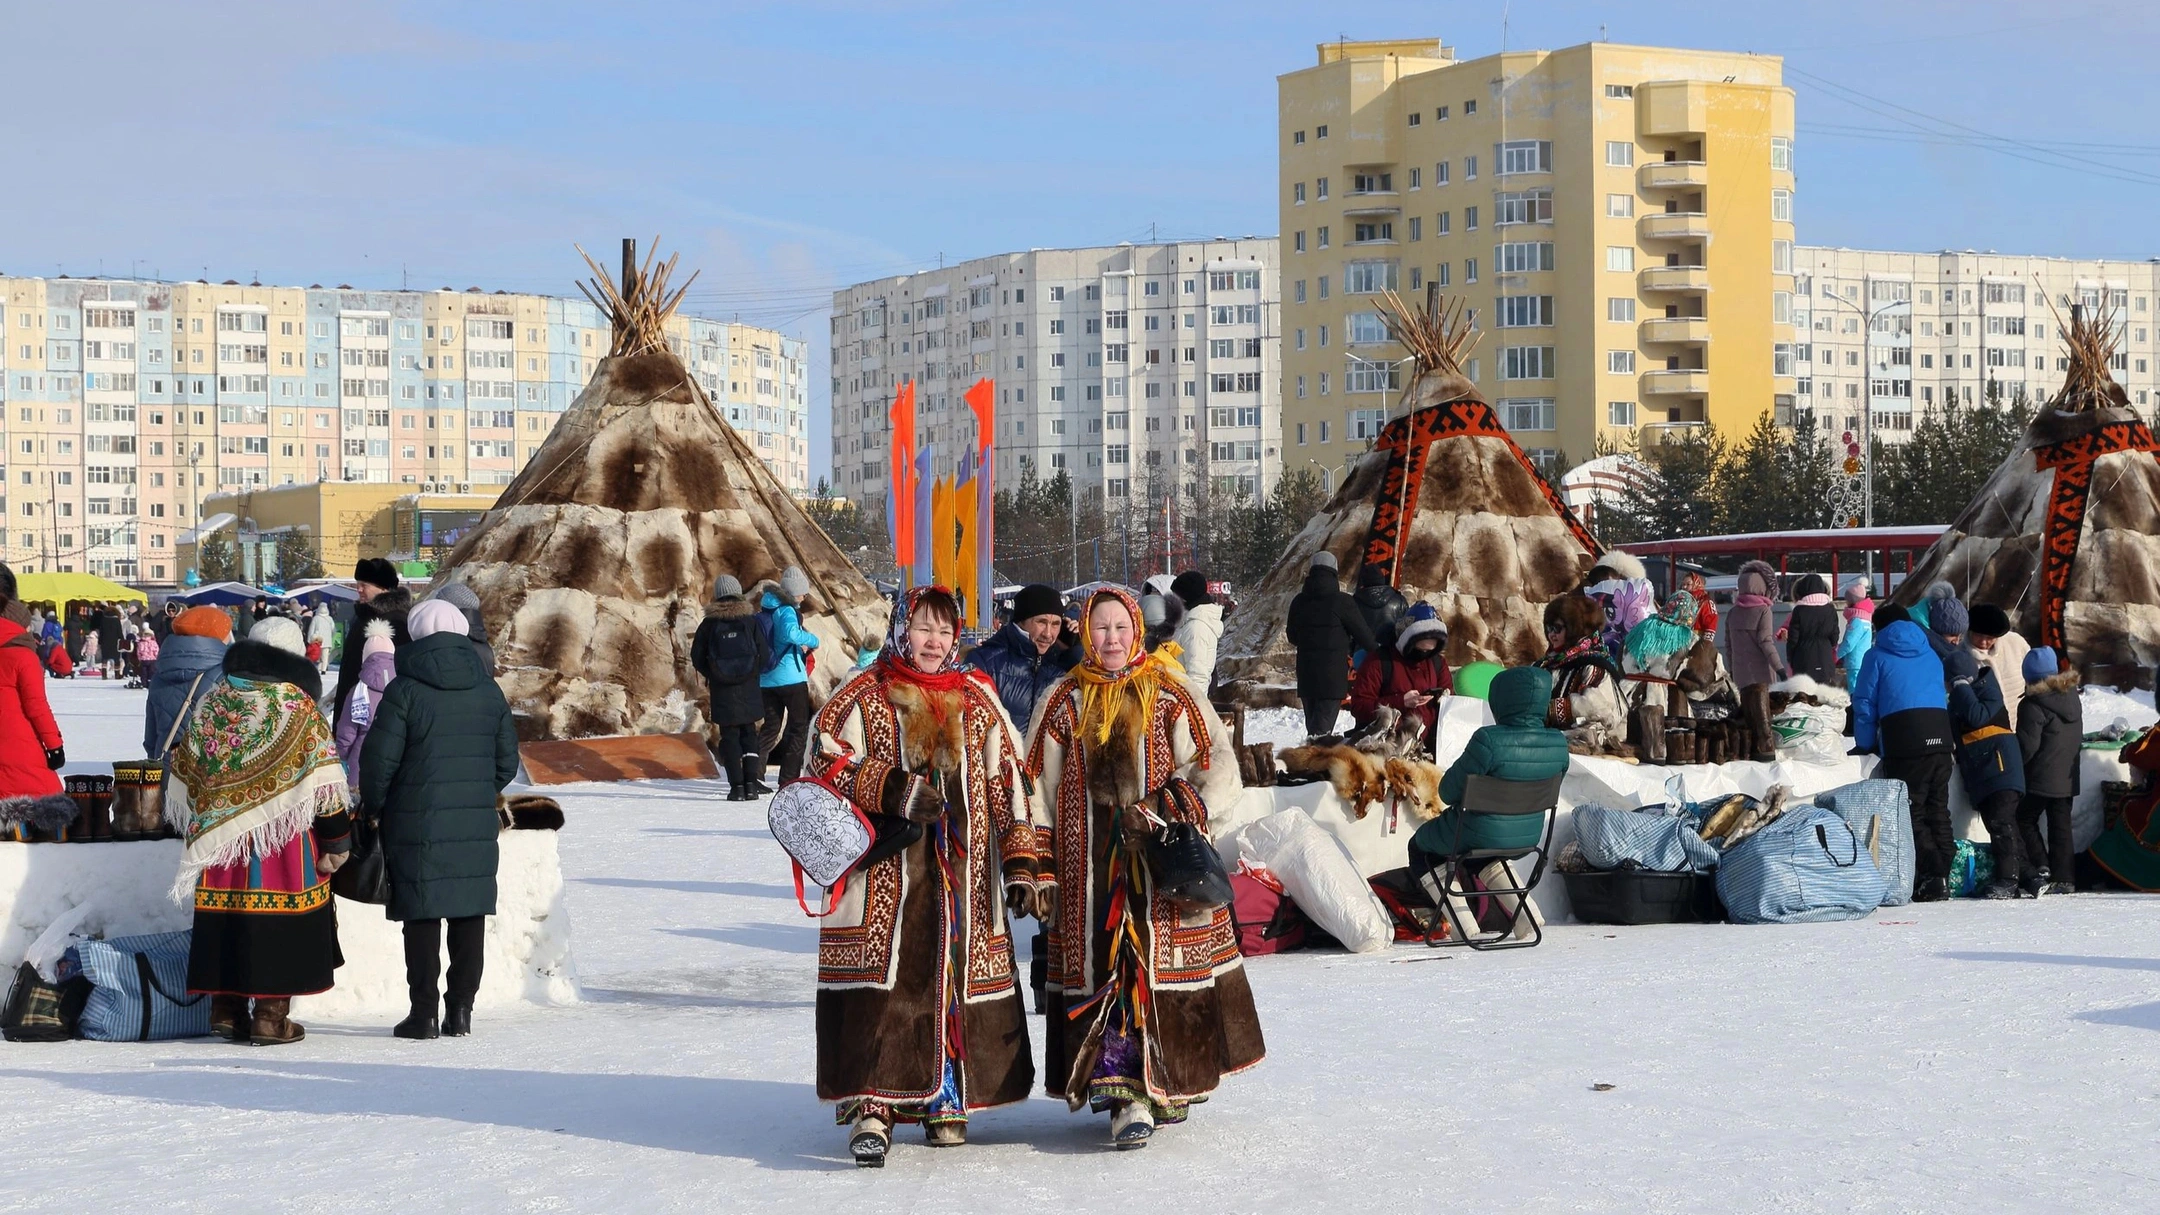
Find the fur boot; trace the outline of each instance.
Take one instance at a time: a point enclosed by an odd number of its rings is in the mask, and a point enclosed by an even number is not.
[[[289,1018],[290,998],[255,999],[250,1036],[251,1042],[257,1046],[278,1045],[300,1041],[304,1036],[304,1027]]]
[[[1741,695],[1751,751],[1750,756],[1755,762],[1770,763],[1777,761],[1776,735],[1771,725],[1768,685],[1756,684],[1742,688]]]

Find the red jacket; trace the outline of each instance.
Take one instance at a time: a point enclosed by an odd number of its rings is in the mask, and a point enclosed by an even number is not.
[[[1437,656],[1418,662],[1410,662],[1391,649],[1378,649],[1368,653],[1353,679],[1349,708],[1360,727],[1368,722],[1381,705],[1403,709],[1403,694],[1412,691],[1425,692],[1435,697],[1452,692],[1452,678],[1446,663]],[[1428,737],[1437,723],[1437,702],[1429,701],[1415,711],[1422,719]]]
[[[62,736],[46,700],[44,671],[38,661],[34,644],[21,624],[0,617],[0,798],[41,797],[62,792],[60,777],[46,763],[45,752],[62,746]]]

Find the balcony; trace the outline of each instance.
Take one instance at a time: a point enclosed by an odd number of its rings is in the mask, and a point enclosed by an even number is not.
[[[1651,266],[1638,271],[1639,287],[1645,291],[1710,291],[1712,279],[1706,266]]]
[[[1700,369],[1683,369],[1679,370],[1656,370],[1643,373],[1640,378],[1640,391],[1644,396],[1703,395],[1709,391],[1708,371]]]
[[[1646,423],[1639,428],[1639,440],[1641,445],[1646,447],[1684,441],[1690,431],[1698,430],[1707,424],[1702,421],[1687,421],[1673,422]]]
[[[1641,165],[1638,170],[1638,183],[1642,189],[1655,189],[1693,187],[1704,187],[1708,185],[1707,164],[1700,161],[1651,161]]]
[[[1711,228],[1707,215],[1700,212],[1661,212],[1644,215],[1638,221],[1639,236],[1643,239],[1708,239],[1711,235]]]
[[[1640,340],[1645,343],[1669,343],[1702,344],[1709,342],[1710,336],[1707,319],[1699,317],[1660,317],[1643,320],[1639,326]]]

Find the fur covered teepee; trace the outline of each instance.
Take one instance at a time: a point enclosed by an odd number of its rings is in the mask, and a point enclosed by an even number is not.
[[[1935,582],[1947,582],[1962,600],[2002,606],[2019,632],[2038,644],[2054,646],[2093,680],[2134,684],[2160,663],[2160,466],[2154,437],[2108,369],[2122,335],[2114,308],[2076,308],[2061,331],[2066,337],[2068,368],[2063,389],[2037,412],[2021,448],[2006,460],[1893,596],[1893,602],[1912,604]]]
[[[674,259],[638,266],[626,249],[623,285],[618,290],[595,263],[597,301],[613,322],[612,350],[548,438],[479,524],[449,555],[436,587],[460,581],[473,587],[492,638],[501,683],[526,740],[695,731],[705,724],[706,686],[689,664],[690,647],[717,575],[733,575],[747,588],[799,565],[813,590],[800,606],[803,623],[822,640],[812,686],[818,699],[849,669],[856,650],[877,645],[887,611],[883,600],[737,435],[666,343],[664,325],[687,287],[667,293]]]
[[[1354,589],[1361,566],[1379,565],[1409,600],[1432,604],[1448,631],[1447,660],[1454,665],[1479,660],[1525,663],[1545,651],[1541,614],[1548,600],[1575,587],[1601,550],[1461,371],[1460,358],[1474,336],[1462,319],[1460,303],[1449,310],[1434,296],[1420,313],[1390,294],[1384,301],[1391,334],[1414,355],[1414,377],[1404,394],[1405,415],[1392,420],[1348,474],[1327,506],[1309,523],[1234,616],[1221,644],[1217,677],[1233,698],[1252,705],[1278,703],[1295,683],[1295,653],[1282,632],[1290,601],[1302,587],[1315,555],[1324,550],[1335,554],[1345,589]]]

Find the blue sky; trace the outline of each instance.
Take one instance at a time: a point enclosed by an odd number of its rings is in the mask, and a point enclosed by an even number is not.
[[[815,458],[824,465],[824,308],[835,285],[1003,249],[1273,231],[1275,75],[1310,64],[1317,40],[1438,35],[1469,57],[1501,46],[1501,5],[1369,2],[1358,5],[917,3],[277,3],[52,5],[0,0],[0,74],[9,102],[0,130],[0,271],[277,280],[569,292],[580,269],[571,241],[605,255],[621,235],[659,236],[701,272],[691,309],[780,327],[814,342]],[[1511,6],[1508,45],[1557,48],[1598,38],[1783,54],[1798,98],[1799,237],[1806,243],[2142,258],[2160,255],[2160,65],[2160,7],[2130,3],[1524,3]]]

